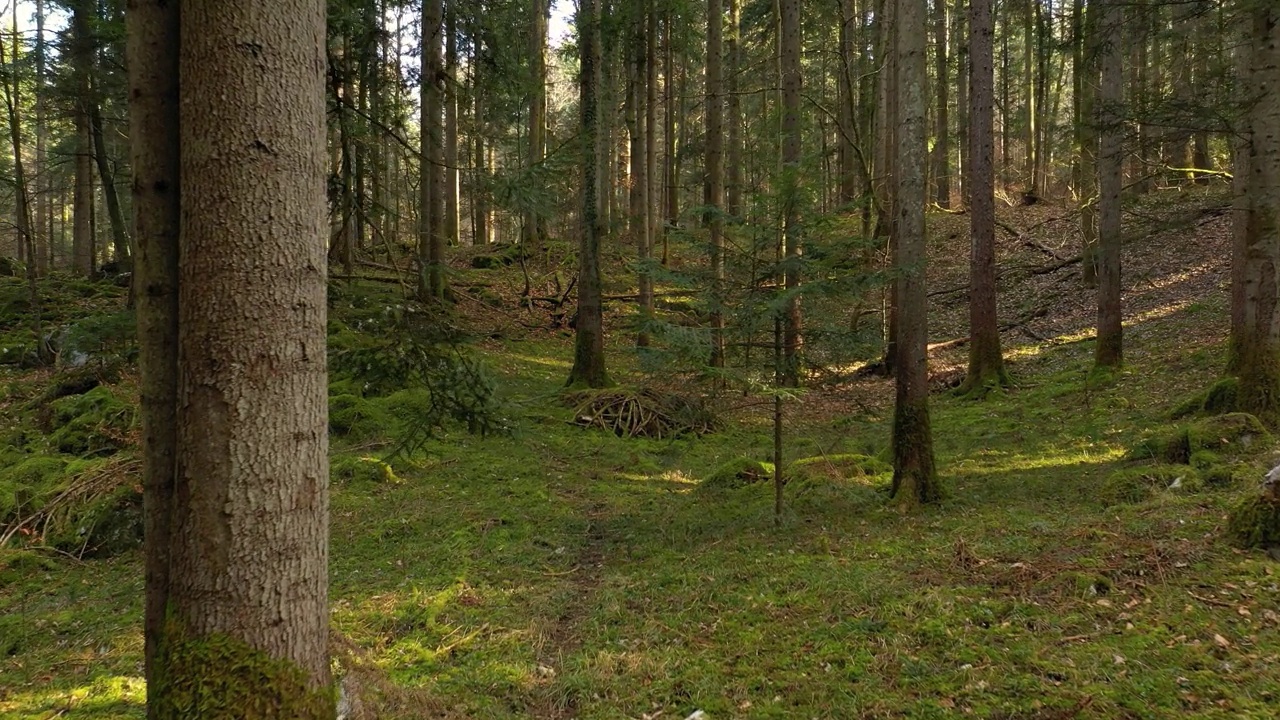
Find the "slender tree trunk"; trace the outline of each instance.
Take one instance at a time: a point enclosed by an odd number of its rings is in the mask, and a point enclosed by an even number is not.
[[[1248,105],[1245,136],[1249,141],[1248,179],[1243,198],[1247,214],[1244,244],[1240,333],[1231,345],[1238,355],[1240,409],[1255,414],[1273,427],[1280,425],[1280,281],[1276,278],[1280,264],[1280,94],[1280,8],[1271,3],[1257,3],[1248,13],[1251,23],[1251,70],[1242,83]]]
[[[36,0],[35,5],[36,36],[35,41],[35,114],[36,151],[34,175],[34,194],[35,220],[32,226],[35,268],[38,275],[42,276],[48,273],[50,245],[52,241],[52,224],[45,219],[50,217],[51,205],[49,198],[48,164],[46,156],[47,130],[46,51],[44,39],[45,11],[44,0]]]
[[[723,228],[724,224],[723,137],[724,133],[723,112],[724,107],[722,62],[723,8],[721,0],[707,0],[707,42],[705,112],[706,124],[706,204],[708,211],[707,223],[710,237],[710,261],[712,277],[711,322],[711,353],[709,364],[713,367],[724,367],[724,318],[723,313],[725,269]]]
[[[71,53],[77,94],[73,113],[75,136],[75,160],[73,244],[73,272],[83,277],[91,276],[95,270],[94,247],[91,219],[93,198],[92,175],[93,150],[88,106],[91,102],[90,77],[93,51],[88,26],[93,9],[91,4],[81,0],[72,8],[71,29]]]
[[[785,266],[785,285],[787,293],[784,327],[784,385],[795,387],[800,385],[801,305],[798,293],[801,281],[800,262],[802,251],[802,230],[800,216],[801,186],[800,182],[801,140],[800,107],[802,77],[800,60],[801,55],[800,0],[781,0],[780,62],[782,97],[782,160],[784,216]]]
[[[950,208],[950,174],[949,95],[950,84],[948,54],[948,15],[947,0],[934,0],[935,6],[934,32],[935,36],[935,64],[936,120],[933,171],[934,187],[934,203],[943,208]]]
[[[839,178],[838,203],[842,208],[848,208],[857,200],[861,192],[860,165],[855,139],[858,133],[856,125],[856,94],[854,84],[854,31],[855,13],[854,0],[840,0],[839,65],[837,74],[838,120],[837,128],[839,135],[837,145]]]
[[[958,9],[955,14],[956,26],[954,32],[957,60],[957,136],[960,140],[959,145],[959,164],[955,174],[959,187],[959,195],[963,206],[968,204],[970,191],[968,183],[969,168],[971,160],[969,153],[970,120],[970,69],[969,46],[971,39],[967,36],[966,13]],[[994,152],[994,147],[989,151]]]
[[[546,74],[545,51],[547,40],[547,0],[533,0],[533,30],[531,36],[530,58],[534,86],[530,90],[528,163],[531,168],[543,163],[545,151],[546,101]],[[543,238],[542,220],[536,211],[531,210],[526,213],[524,221],[524,242],[532,251],[542,248]]]
[[[898,147],[897,200],[897,250],[899,333],[893,437],[894,473],[891,495],[903,509],[940,499],[933,453],[928,398],[927,358],[927,309],[925,236],[926,102],[925,83],[926,78],[925,35],[913,29],[925,27],[926,14],[925,0],[898,0],[898,38],[899,108],[901,124]]]
[[[1096,287],[1098,283],[1097,170],[1097,120],[1095,110],[1098,77],[1097,51],[1100,46],[1096,38],[1096,8],[1091,7],[1085,16],[1084,0],[1075,0],[1073,20],[1075,38],[1074,47],[1077,163],[1079,184],[1078,191],[1082,244],[1082,277],[1085,287]]]
[[[598,94],[601,82],[600,11],[596,0],[579,0],[576,24],[578,30],[580,55],[579,104],[583,153],[582,168],[583,206],[579,248],[579,283],[574,362],[567,382],[567,386],[606,387],[611,383],[606,370],[603,341],[601,282],[599,259],[600,242],[605,230],[601,225],[602,186],[609,185],[604,176],[610,164],[600,130]]]
[[[636,250],[639,267],[637,283],[640,288],[637,299],[641,327],[636,336],[637,346],[646,347],[650,341],[644,326],[651,313],[652,294],[651,285],[647,294],[643,286],[649,284],[649,274],[645,266],[648,258],[648,243],[650,214],[649,201],[648,152],[648,68],[647,11],[650,0],[635,0],[633,7],[635,13],[631,34],[629,72],[626,103],[626,120],[630,137],[629,231]],[[645,307],[646,298],[651,305]]]
[[[897,238],[898,186],[896,181],[899,157],[898,150],[900,127],[897,40],[897,16],[900,0],[880,0],[883,19],[878,22],[882,58],[878,93],[879,121],[877,151],[879,155],[876,176],[879,187],[876,194],[879,201],[878,236],[886,238],[890,257],[897,258]],[[886,293],[885,354],[881,364],[885,375],[894,375],[898,361],[899,312],[898,301],[898,279],[896,275],[890,280]]]
[[[175,487],[169,523],[170,575],[163,636],[148,687],[149,710],[158,718],[190,717],[333,718],[334,710],[327,647],[328,481],[325,349],[325,4],[319,0],[282,0],[268,8],[256,3],[195,0],[182,4],[180,41],[181,256],[177,271],[178,313]],[[142,264],[149,288],[168,289],[168,281],[151,270],[172,271],[168,249],[174,187],[153,197],[150,220],[167,219],[141,234],[148,249]],[[153,153],[166,169],[173,146],[167,134],[135,139],[140,154]],[[149,346],[171,330],[168,302],[147,311],[159,324]],[[148,45],[158,56],[173,46]],[[168,108],[152,118],[172,122]]]
[[[663,250],[660,264],[667,266],[669,259],[668,233],[679,225],[679,203],[677,141],[677,111],[676,70],[673,34],[674,11],[668,7],[664,22],[664,73],[663,77],[664,89],[664,153],[665,221],[663,231]]]
[[[741,0],[729,0],[729,35],[727,39],[728,76],[727,119],[728,130],[727,167],[727,214],[736,221],[740,219],[744,211],[742,199],[743,184],[742,135],[743,116],[740,96],[743,65],[743,55],[741,37]]]
[[[1230,331],[1226,367],[1226,375],[1239,375],[1242,368],[1247,330],[1245,323],[1246,315],[1246,262],[1250,245],[1250,202],[1249,184],[1251,176],[1250,162],[1252,145],[1249,119],[1247,112],[1232,135],[1232,190],[1233,194],[1230,311]],[[1247,100],[1248,88],[1254,87],[1253,70],[1252,23],[1240,23],[1241,28],[1238,35],[1234,55],[1236,81],[1245,92],[1242,96]]]
[[[992,388],[1007,385],[1008,380],[1003,363],[997,317],[995,246],[994,171],[992,163],[994,124],[993,102],[994,90],[993,38],[994,26],[991,0],[970,0],[970,63],[969,83],[971,94],[969,149],[970,233],[971,237],[969,366],[961,392],[984,394]]]
[[[1120,38],[1120,0],[1106,0],[1102,6],[1102,79],[1100,96],[1099,206],[1098,279],[1098,324],[1095,362],[1098,367],[1118,367],[1122,362],[1121,261],[1121,195],[1123,158],[1122,135],[1123,71]]]
[[[457,72],[458,62],[456,16],[458,11],[455,3],[450,3],[447,12],[445,71],[444,82],[448,85],[443,95],[445,104],[444,139],[443,155],[444,193],[443,242],[454,247],[460,244],[460,211],[458,145],[459,141],[458,118],[458,85]]]
[[[142,434],[146,592],[144,627],[146,677],[149,687],[159,687],[163,667],[157,664],[157,654],[164,635],[170,583],[170,551],[175,481],[178,362],[178,274],[180,206],[179,202],[180,156],[178,92],[179,66],[179,8],[168,0],[148,0],[135,3],[125,17],[128,70],[134,234],[138,250],[135,266],[136,308],[139,355]],[[148,718],[163,720],[157,704],[148,704]]]
[[[446,285],[444,261],[443,203],[442,100],[440,80],[442,73],[441,43],[443,31],[443,8],[441,0],[425,0],[422,18],[422,35],[421,128],[419,236],[419,260],[420,268],[419,293],[422,300],[442,302],[446,295]]]
[[[122,270],[128,271],[132,268],[130,241],[123,212],[116,188],[116,178],[107,152],[100,109],[96,101],[89,106],[92,139],[95,157],[103,190],[112,235],[114,258]]]
[[[644,211],[645,215],[644,232],[637,250],[637,255],[641,270],[638,280],[638,304],[642,321],[647,321],[652,317],[654,300],[653,279],[648,267],[652,259],[655,233],[658,217],[656,197],[657,179],[657,59],[656,55],[658,26],[655,0],[646,0],[644,4],[645,20],[644,167]],[[649,344],[647,333],[642,332],[637,335],[637,345],[643,347]]]

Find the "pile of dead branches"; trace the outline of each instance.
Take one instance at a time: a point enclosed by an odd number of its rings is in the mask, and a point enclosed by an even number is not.
[[[566,403],[575,408],[573,423],[583,426],[603,429],[625,438],[643,437],[653,439],[665,439],[687,434],[699,436],[715,431],[716,420],[699,400],[649,388],[612,388],[568,393]]]

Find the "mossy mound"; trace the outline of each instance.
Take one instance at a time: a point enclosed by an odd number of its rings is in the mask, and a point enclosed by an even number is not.
[[[60,452],[76,456],[113,454],[127,444],[127,435],[134,423],[135,411],[133,405],[121,399],[107,386],[98,386],[83,394],[62,398],[52,403],[50,421],[50,443]]]
[[[1203,481],[1198,471],[1188,465],[1170,464],[1156,464],[1147,466],[1123,469],[1112,473],[1103,484],[1099,491],[1099,497],[1105,505],[1135,503],[1142,502],[1165,490],[1184,492],[1196,492],[1203,488]]]
[[[470,264],[473,269],[497,269],[521,262],[522,256],[526,260],[529,256],[523,245],[512,244],[510,245],[500,245],[488,246],[485,252],[472,256]]]
[[[860,454],[838,454],[834,455],[818,456],[798,459],[791,463],[787,472],[789,479],[800,482],[821,482],[860,481],[865,484],[868,480],[892,473],[892,467],[887,463],[871,456]]]
[[[140,546],[143,539],[143,498],[137,487],[125,485],[117,487],[102,495],[91,497],[84,502],[70,506],[65,512],[56,516],[47,526],[45,542],[52,547],[83,557],[106,557],[118,554]]]
[[[745,457],[737,457],[723,464],[714,472],[699,484],[699,489],[710,490],[727,490],[736,489],[770,481],[773,477],[775,466],[771,463],[764,462]]]
[[[1239,503],[1230,514],[1227,532],[1229,539],[1238,546],[1244,548],[1280,546],[1280,499],[1273,492],[1254,493]]]
[[[1179,419],[1196,415],[1216,415],[1232,413],[1238,409],[1238,401],[1239,379],[1234,377],[1227,377],[1217,381],[1207,389],[1188,398],[1182,402],[1171,411],[1170,415],[1171,419]]]
[[[47,499],[64,488],[68,480],[68,459],[60,456],[31,456],[0,471],[0,522],[8,522],[16,519],[18,515],[39,511]]]
[[[329,397],[329,428],[334,435],[358,442],[374,439],[385,435],[390,421],[388,413],[378,404],[354,394],[344,394]]]
[[[1175,427],[1171,431],[1146,438],[1128,453],[1128,460],[1154,460],[1158,462],[1178,464],[1193,464],[1203,468],[1219,464],[1222,457],[1235,457],[1251,454],[1273,446],[1275,439],[1256,416],[1245,413],[1229,413],[1205,418],[1189,425]]]
[[[77,556],[102,557],[117,554],[136,547],[142,542],[143,510],[140,484],[141,462],[121,452],[108,458],[88,460],[56,456],[31,456],[0,473],[0,535],[9,534],[62,550]]]

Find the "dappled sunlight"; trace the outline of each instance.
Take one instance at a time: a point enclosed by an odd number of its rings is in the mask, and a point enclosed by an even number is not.
[[[16,692],[0,702],[0,716],[19,718],[53,718],[64,717],[103,718],[142,717],[146,699],[146,687],[144,678],[140,676],[115,675],[97,677],[88,684],[68,689],[47,687],[27,692]]]
[[[572,368],[572,361],[538,356],[533,356],[507,352],[505,356],[524,363],[559,369],[568,370]]]
[[[945,464],[942,469],[945,474],[968,475],[1048,469],[1087,465],[1102,465],[1120,459],[1124,454],[1124,448],[1091,446],[1086,448],[1047,449],[1033,454],[987,450],[972,454],[968,457],[953,460]]]
[[[1189,300],[1181,300],[1166,304],[1160,307],[1134,314],[1124,320],[1124,326],[1129,327],[1133,327],[1143,323],[1166,318],[1186,309],[1193,303]]]

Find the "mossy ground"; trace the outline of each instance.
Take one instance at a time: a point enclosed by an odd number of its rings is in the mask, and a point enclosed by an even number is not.
[[[519,414],[513,436],[444,435],[389,467],[400,482],[386,482],[372,439],[335,436],[331,572],[334,627],[346,666],[359,668],[388,718],[560,718],[683,717],[700,708],[714,718],[942,718],[963,715],[992,718],[1273,718],[1280,703],[1280,566],[1261,552],[1235,549],[1225,535],[1228,512],[1253,488],[1236,485],[1199,493],[1158,492],[1135,502],[1108,505],[1100,495],[1111,474],[1134,466],[1125,454],[1157,428],[1180,397],[1211,384],[1221,370],[1223,334],[1203,327],[1226,328],[1225,300],[1156,314],[1127,327],[1126,365],[1104,386],[1091,381],[1092,342],[1072,336],[1006,348],[1014,386],[979,403],[935,392],[931,400],[935,449],[946,501],[905,517],[888,506],[880,474],[858,482],[788,483],[783,523],[774,526],[770,483],[712,495],[692,490],[731,458],[771,458],[771,425],[763,404],[726,413],[723,430],[698,439],[628,440],[571,425],[571,411],[557,402],[573,352],[568,338],[555,334],[483,344]],[[77,718],[142,718],[140,555],[81,562],[38,552],[5,553],[0,589],[0,717],[42,717],[68,709]],[[886,458],[891,413],[889,386],[872,384],[786,405],[787,460],[856,454]],[[609,354],[616,376],[629,375],[627,339],[619,337]],[[1266,460],[1253,455],[1239,460],[1241,476],[1260,478]]]

